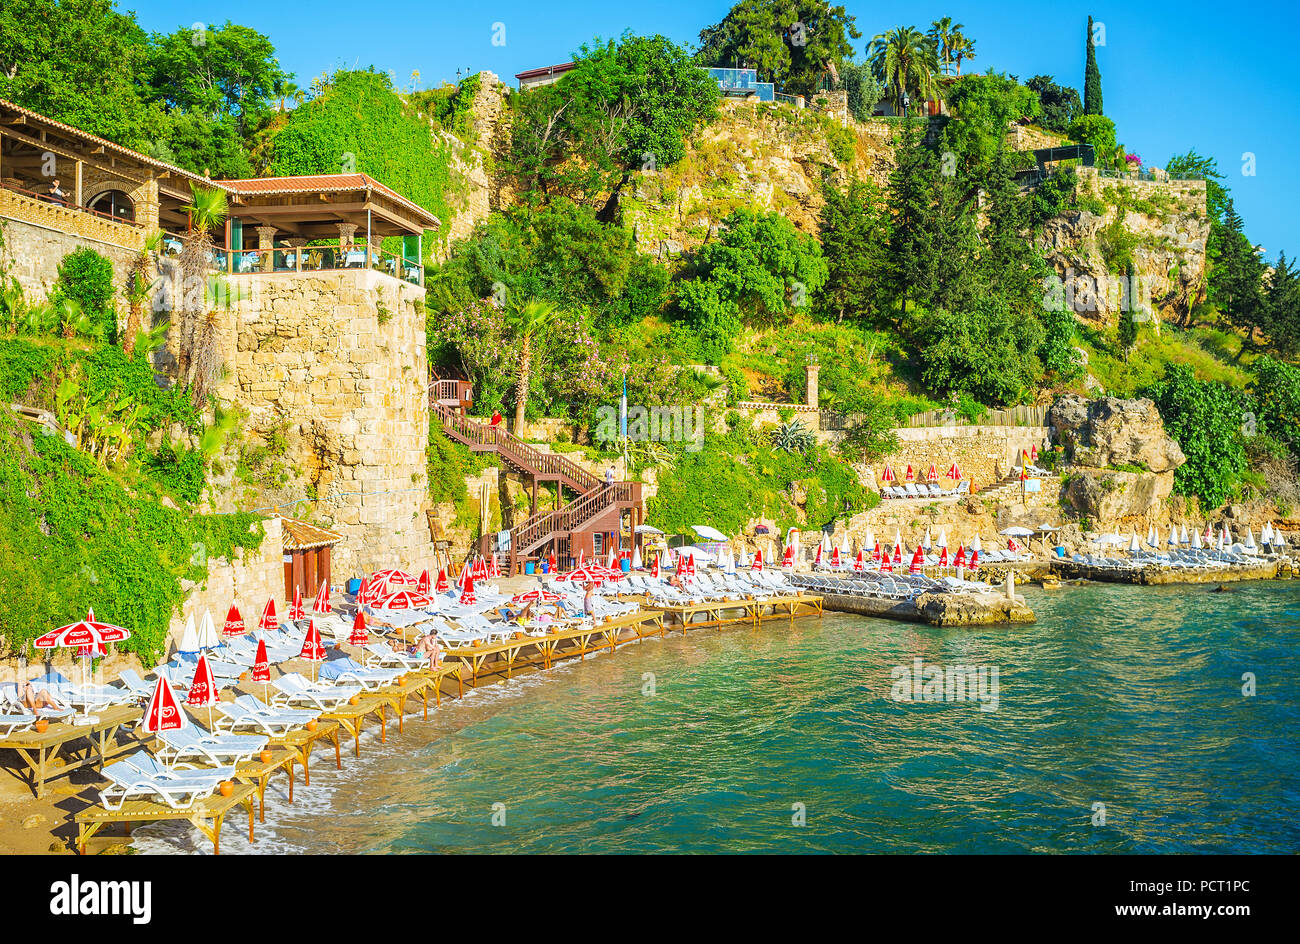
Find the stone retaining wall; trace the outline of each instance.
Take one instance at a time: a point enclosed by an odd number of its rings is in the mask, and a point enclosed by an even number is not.
[[[36,201],[0,188],[0,221],[3,225],[4,247],[0,249],[0,266],[16,278],[29,302],[46,300],[58,276],[58,266],[65,256],[78,249],[89,248],[108,258],[113,264],[115,286],[120,290],[125,283],[131,261],[139,247],[132,248],[133,241],[140,239],[140,231],[132,227],[100,219],[83,212]]]

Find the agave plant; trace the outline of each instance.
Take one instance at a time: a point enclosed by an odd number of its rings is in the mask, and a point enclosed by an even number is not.
[[[800,419],[779,425],[772,433],[772,442],[775,447],[786,452],[804,454],[815,445],[815,436]]]

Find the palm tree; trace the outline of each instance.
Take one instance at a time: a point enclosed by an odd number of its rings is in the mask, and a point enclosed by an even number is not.
[[[958,44],[965,39],[961,32],[965,24],[954,24],[951,17],[944,17],[933,22],[928,34],[928,38],[935,47],[938,53],[938,58],[942,61],[944,74],[948,74],[951,68],[955,53]]]
[[[874,37],[867,51],[868,59],[877,78],[887,86],[889,97],[897,114],[905,115],[903,100],[905,96],[921,101],[937,99],[938,95],[937,81],[938,61],[935,47],[927,37],[912,26],[899,27]]]
[[[515,409],[515,435],[523,436],[527,399],[531,377],[534,339],[553,321],[559,312],[555,303],[538,299],[530,299],[521,305],[508,307],[506,313],[506,322],[519,348],[519,362]]]
[[[961,74],[961,64],[963,59],[971,59],[975,58],[975,42],[959,34],[954,39],[953,53],[956,63],[956,73],[959,78]]]
[[[158,284],[159,278],[151,278],[151,269],[156,268],[156,253],[164,236],[161,230],[156,230],[147,236],[141,249],[131,261],[126,280],[126,293],[129,306],[128,318],[123,336],[123,350],[129,356],[134,353],[138,335],[142,330],[144,306]]]
[[[208,322],[209,283],[208,274],[212,264],[212,231],[223,223],[228,213],[227,199],[224,191],[214,188],[202,188],[192,183],[192,202],[185,207],[190,217],[189,233],[178,260],[182,281],[181,290],[176,301],[181,316],[178,365],[182,377],[187,381],[191,380],[190,371],[195,359],[195,350],[200,323]]]

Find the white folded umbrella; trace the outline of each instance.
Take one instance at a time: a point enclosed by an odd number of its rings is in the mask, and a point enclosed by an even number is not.
[[[198,633],[197,640],[200,649],[212,649],[217,647],[221,644],[216,631],[214,621],[209,610],[205,610]]]
[[[922,548],[928,553],[932,546],[931,537],[931,533],[929,528],[927,528],[922,544]]]
[[[178,647],[178,652],[189,654],[198,652],[200,648],[194,622],[193,615],[191,614],[186,618],[186,622]]]

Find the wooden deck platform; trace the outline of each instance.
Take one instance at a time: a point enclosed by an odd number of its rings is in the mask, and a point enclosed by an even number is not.
[[[99,721],[88,725],[79,725],[62,722],[51,723],[45,732],[21,731],[0,738],[0,749],[14,750],[23,762],[21,776],[38,798],[45,796],[47,780],[64,776],[75,770],[88,766],[102,767],[105,762],[139,747],[138,740],[126,745],[116,745],[117,734],[122,727],[139,719],[142,715],[141,708],[130,706],[117,706],[92,712]],[[66,749],[68,753],[64,764],[55,768],[50,763]]]
[[[560,629],[543,635],[518,635],[502,642],[443,650],[443,662],[456,661],[467,667],[472,687],[483,675],[502,675],[512,679],[515,668],[534,667],[548,669],[557,661],[576,657],[582,660],[586,654],[604,649],[612,651],[620,645],[640,640],[653,635],[663,635],[665,630],[663,613],[655,608],[612,618],[604,622]]]
[[[236,784],[229,798],[218,794],[197,802],[186,808],[176,809],[165,804],[142,800],[125,801],[120,810],[113,811],[100,807],[91,808],[75,814],[74,820],[77,826],[77,852],[85,854],[87,842],[108,824],[123,823],[129,836],[132,823],[180,820],[187,821],[213,842],[213,854],[219,854],[220,832],[225,817],[229,811],[238,806],[247,808],[249,821],[248,832],[250,843],[254,838],[254,798],[256,787],[250,784]]]
[[[652,604],[664,612],[665,625],[669,628],[691,629],[745,622],[758,623],[766,619],[777,618],[793,619],[802,615],[823,615],[823,598],[819,595],[803,593],[797,596],[783,596],[728,600],[682,605]]]
[[[298,760],[298,755],[294,750],[286,748],[271,749],[271,760],[262,762],[261,757],[239,764],[233,779],[238,783],[250,784],[255,787],[258,801],[258,820],[265,823],[265,790],[271,776],[278,771],[285,771],[289,782],[288,801],[292,805],[294,790],[294,765]]]
[[[339,733],[340,724],[336,721],[322,720],[317,722],[317,728],[312,731],[302,728],[293,730],[284,735],[270,738],[268,744],[271,748],[284,747],[294,752],[296,763],[300,764],[304,772],[304,785],[310,787],[309,759],[317,741],[323,739],[332,740],[336,751],[336,767],[341,770],[341,747]]]

